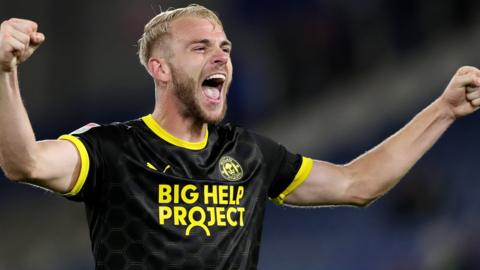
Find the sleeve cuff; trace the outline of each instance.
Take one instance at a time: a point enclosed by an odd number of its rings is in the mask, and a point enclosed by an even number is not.
[[[70,135],[62,135],[57,139],[63,140],[67,140],[74,144],[80,156],[81,166],[79,175],[72,190],[62,195],[69,197],[74,196],[78,194],[82,188],[87,178],[89,170],[90,165],[89,156],[84,144],[83,144],[81,140],[74,136]]]
[[[294,179],[291,183],[279,196],[272,200],[275,204],[279,205],[283,205],[285,197],[292,192],[302,184],[307,178],[308,177],[313,166],[313,162],[312,158],[302,157],[302,163]]]

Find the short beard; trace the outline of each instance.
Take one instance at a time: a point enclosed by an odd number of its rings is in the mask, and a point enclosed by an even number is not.
[[[223,105],[221,114],[217,117],[210,117],[203,111],[199,102],[196,98],[196,87],[194,79],[190,77],[183,72],[170,65],[172,70],[172,76],[173,90],[175,95],[178,99],[181,104],[180,112],[183,117],[193,119],[194,125],[198,125],[199,127],[205,123],[210,124],[217,124],[222,121],[225,116],[227,108],[226,100]]]

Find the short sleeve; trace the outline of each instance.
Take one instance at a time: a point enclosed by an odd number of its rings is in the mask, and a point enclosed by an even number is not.
[[[267,175],[271,178],[267,183],[268,185],[268,196],[274,203],[279,205],[283,204],[285,197],[297,188],[306,180],[309,175],[313,165],[313,160],[307,157],[289,152],[284,146],[262,136],[257,135],[257,142],[263,155],[264,162],[268,173]]]
[[[313,166],[313,160],[310,158],[298,155],[295,155],[295,162],[291,163],[285,162],[281,168],[278,179],[284,179],[277,182],[277,190],[281,190],[280,193],[274,193],[270,196],[275,204],[279,205],[283,204],[285,197],[299,187],[308,177]]]
[[[81,165],[79,175],[72,189],[72,190],[62,195],[73,201],[89,201],[96,198],[95,194],[99,192],[100,176],[102,172],[102,164],[103,164],[99,139],[98,132],[98,125],[94,124],[89,124],[67,135],[63,135],[58,138],[60,140],[65,140],[71,142],[75,147],[79,153]]]

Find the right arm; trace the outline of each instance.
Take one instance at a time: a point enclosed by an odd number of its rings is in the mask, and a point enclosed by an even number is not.
[[[28,59],[34,51],[44,40],[43,34],[37,32],[37,24],[31,21],[19,19],[11,19],[2,23],[0,27],[0,159],[0,166],[8,178],[13,181],[20,181],[32,183],[60,193],[68,193],[74,185],[80,170],[80,157],[74,145],[68,141],[56,140],[36,141],[34,133],[20,94],[17,72],[17,65]]]

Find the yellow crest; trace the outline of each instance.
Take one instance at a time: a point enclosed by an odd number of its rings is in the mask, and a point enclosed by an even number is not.
[[[226,179],[230,181],[236,181],[240,180],[243,176],[243,170],[241,166],[236,160],[229,156],[223,156],[220,160],[219,165],[219,169],[221,173],[222,176]]]

